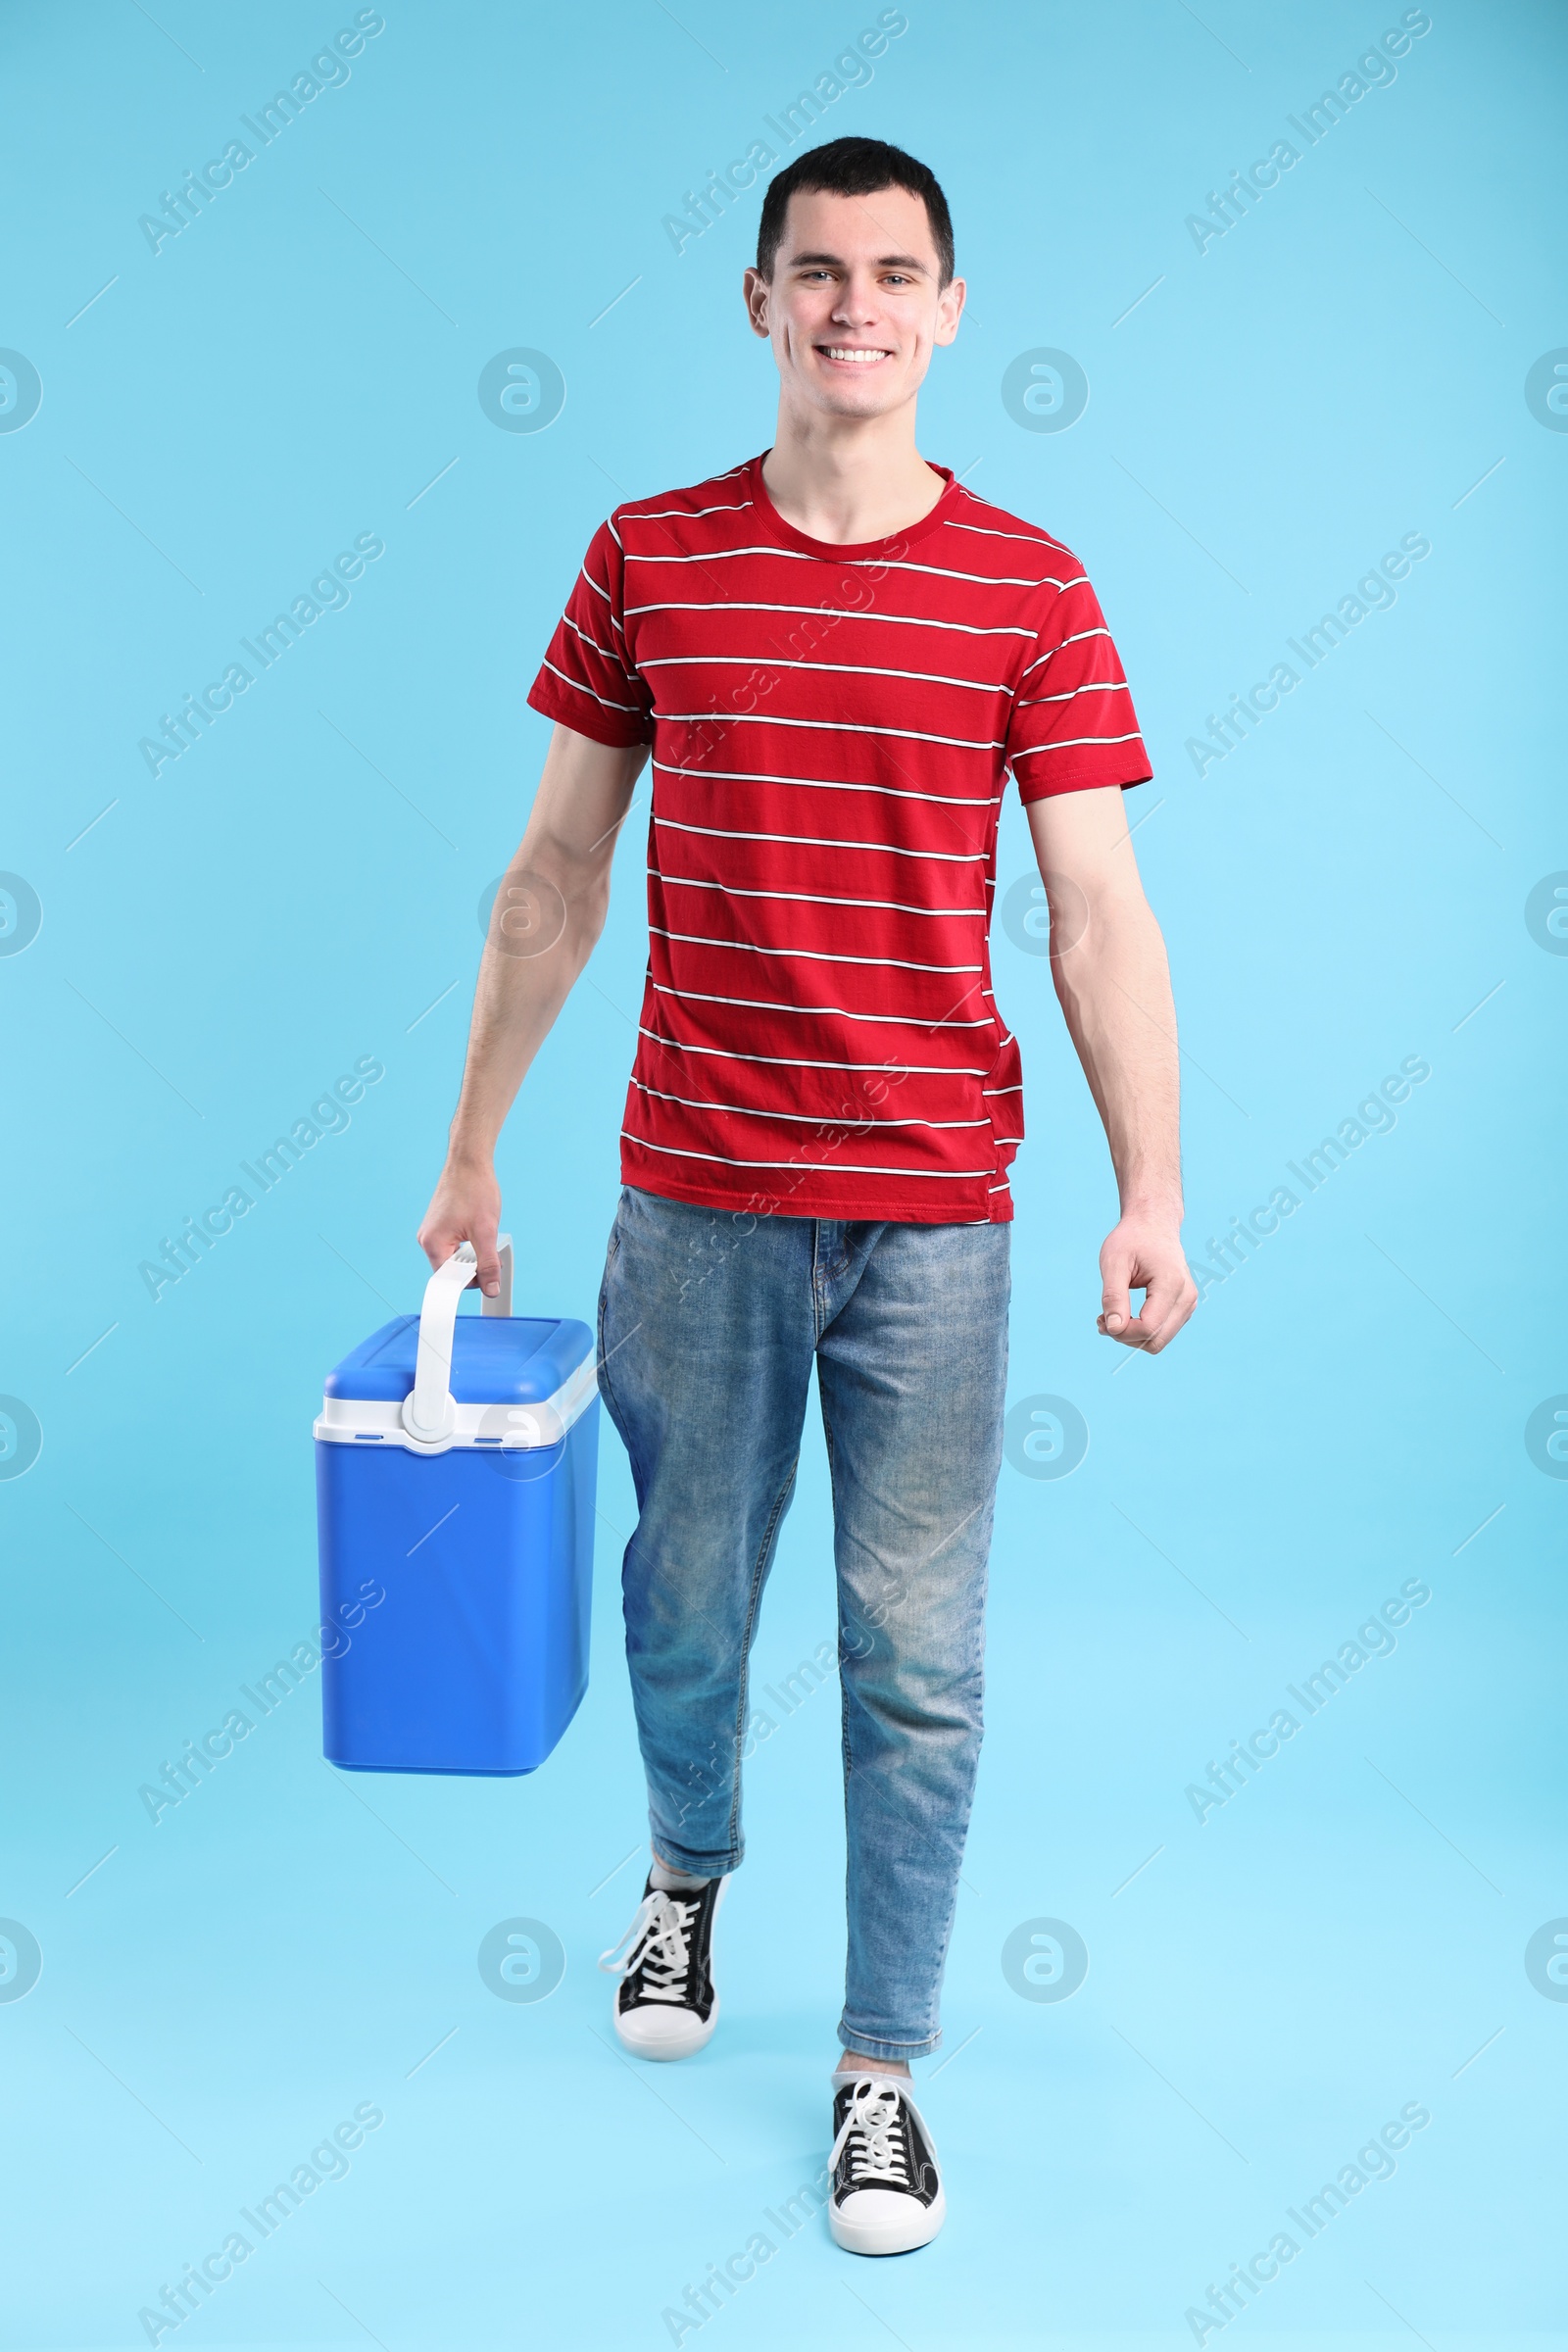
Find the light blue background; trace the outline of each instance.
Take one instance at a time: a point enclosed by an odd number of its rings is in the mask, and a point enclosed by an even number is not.
[[[138,2314],[362,2101],[386,2123],[169,2344],[657,2347],[662,2313],[820,2165],[842,1953],[836,1703],[817,1691],[759,1750],[747,1789],[751,1852],[721,1925],[724,2028],[700,2061],[655,2074],[613,2054],[596,1958],[629,1914],[644,1820],[615,1607],[631,1482],[607,1430],[590,1694],[554,1759],[526,1782],[354,1781],[324,1766],[312,1681],[156,1828],[136,1792],[315,1622],[312,1422],[325,1369],[421,1286],[414,1232],[438,1170],[481,939],[475,907],[520,834],[547,734],[523,699],[588,536],[611,505],[735,464],[770,440],[775,384],[739,306],[757,197],[675,255],[661,219],[814,79],[877,9],[616,0],[593,12],[394,4],[356,66],[155,258],[136,223],[355,12],[103,3],[4,11],[5,343],[41,372],[42,408],[0,447],[9,615],[1,863],[39,894],[41,932],[0,966],[7,1056],[9,1240],[0,1382],[43,1426],[36,1465],[3,1483],[6,1848],[0,1907],[42,1944],[41,1981],[1,2012],[13,2346],[140,2345]],[[1401,16],[1370,1],[969,7],[916,0],[870,81],[828,108],[821,131],[887,134],[932,163],[952,199],[973,308],[924,394],[921,447],[1081,553],[1119,639],[1157,773],[1128,804],[1183,1015],[1190,1257],[1411,1054],[1432,1076],[1151,1362],[1098,1340],[1096,1251],[1115,1210],[1105,1150],[1039,959],[998,933],[998,993],[1024,1045],[1030,1139],[1017,1162],[1012,1397],[1067,1396],[1092,1435],[1070,1478],[1003,1477],[995,1556],[989,1741],[949,1978],[947,2057],[920,2070],[954,2207],[942,2240],[909,2262],[855,2265],[809,2225],[700,2332],[703,2346],[1185,2346],[1185,2313],[1410,2100],[1432,2123],[1263,2294],[1227,2343],[1560,2345],[1563,2059],[1568,2010],[1526,1979],[1526,1940],[1568,1908],[1561,1832],[1562,1484],[1526,1454],[1526,1417],[1561,1390],[1561,958],[1526,930],[1527,894],[1568,861],[1558,754],[1564,437],[1526,408],[1526,369],[1568,338],[1560,266],[1564,19],[1531,0],[1438,0],[1428,35],[1241,223],[1200,255],[1183,220]],[[605,940],[531,1076],[500,1154],[526,1309],[590,1317],[618,1182],[615,1147],[645,947],[635,817]],[[156,782],[136,744],[363,531],[387,547],[353,592]],[[1199,779],[1183,744],[1409,531],[1433,553],[1241,748]],[[153,1303],[137,1267],[363,1054],[386,1077],[196,1269]],[[1183,1791],[1410,1577],[1432,1600],[1244,1792],[1200,1825]],[[756,1677],[775,1685],[833,1629],[824,1460],[813,1433],[762,1623]],[[484,363],[519,344],[556,360],[568,396],[547,432],[499,432],[475,398]],[[475,1967],[485,1932],[515,1914],[551,1924],[568,1967],[546,2002],[497,2000]],[[1021,431],[999,397],[1006,365],[1036,346],[1070,351],[1092,389],[1070,432]],[[1013,1928],[1049,1916],[1076,1928],[1091,1968],[1069,2001],[1019,1999],[999,1963]],[[1027,870],[1017,805],[1004,822],[1003,884]]]

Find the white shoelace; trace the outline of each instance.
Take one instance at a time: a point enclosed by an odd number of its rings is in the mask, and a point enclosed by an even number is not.
[[[857,2078],[850,2102],[829,2157],[829,2170],[835,2169],[847,2141],[851,2142],[851,2177],[858,2185],[909,2188],[906,2140],[901,2114],[901,2094],[887,2079]]]
[[[691,1955],[687,1932],[698,1901],[685,1902],[660,1889],[649,1890],[622,1939],[600,1956],[599,1968],[620,1978],[644,1971],[643,1998],[683,2003]]]

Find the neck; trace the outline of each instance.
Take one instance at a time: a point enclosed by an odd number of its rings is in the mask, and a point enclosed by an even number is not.
[[[774,445],[761,468],[767,493],[783,517],[804,533],[830,543],[857,544],[888,538],[924,517],[937,503],[947,485],[919,455],[914,440],[914,401],[882,416],[869,418],[825,417],[814,412],[803,414],[781,400]]]

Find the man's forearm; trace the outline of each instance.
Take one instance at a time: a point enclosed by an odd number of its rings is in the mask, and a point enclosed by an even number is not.
[[[450,1129],[449,1150],[453,1159],[489,1160],[520,1084],[600,937],[608,905],[608,874],[585,878],[525,842],[523,853],[538,861],[528,867],[515,863],[496,894],[499,921],[493,916],[477,981],[460,1099]],[[503,929],[509,882],[525,870],[533,903],[518,945]],[[520,894],[514,892],[513,914]]]
[[[1053,958],[1053,971],[1063,1013],[1104,1127],[1117,1179],[1123,1213],[1144,1206],[1180,1218],[1182,1207],[1179,1131],[1179,1070],[1175,1017],[1166,954],[1157,922],[1142,896],[1115,893],[1090,905],[1087,927],[1077,943]]]
[[[488,1165],[516,1092],[601,934],[608,909],[613,850],[647,753],[646,746],[611,747],[559,726],[554,731],[527,827],[498,891],[475,993],[463,1084],[449,1138],[449,1158],[456,1164]]]
[[[1058,999],[1106,1133],[1120,1195],[1121,1219],[1101,1250],[1101,1332],[1122,1345],[1157,1353],[1183,1326],[1198,1298],[1181,1248],[1182,1203],[1179,1138],[1179,1067],[1168,961],[1158,926],[1144,895],[1119,788],[1096,788],[1034,801],[1027,810],[1039,867],[1051,903],[1052,965]],[[1142,1309],[1132,1314],[1131,1294],[1145,1292]]]

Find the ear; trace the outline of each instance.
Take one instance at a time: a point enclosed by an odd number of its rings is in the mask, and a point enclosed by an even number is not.
[[[959,329],[959,320],[964,314],[964,297],[968,291],[961,277],[950,277],[942,292],[936,296],[936,333],[931,336],[932,343],[951,343]]]
[[[744,296],[749,321],[755,333],[763,339],[769,339],[770,331],[767,318],[768,282],[755,267],[747,267],[744,277]]]
[[[949,345],[955,340],[966,296],[965,280],[955,277],[939,296],[937,319],[933,340],[937,345]]]

